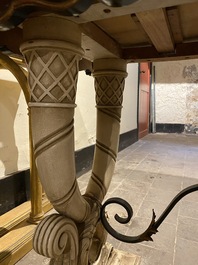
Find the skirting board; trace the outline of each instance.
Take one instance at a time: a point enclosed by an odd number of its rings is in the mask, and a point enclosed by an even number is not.
[[[185,128],[185,125],[183,124],[173,124],[167,123],[169,124],[165,123],[156,123],[156,132],[167,133],[183,133]]]

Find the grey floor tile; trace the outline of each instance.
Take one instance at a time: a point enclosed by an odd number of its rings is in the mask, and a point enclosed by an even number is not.
[[[159,190],[159,188],[152,188],[152,186],[149,190],[148,194],[146,195],[145,200],[151,201],[154,202],[161,202],[167,205],[168,205],[177,194],[178,193],[177,191],[173,191],[167,190],[164,188],[164,190],[161,186]]]
[[[165,204],[161,201],[159,202],[155,202],[144,200],[137,214],[137,216],[145,218],[149,218],[151,221],[152,215],[152,209],[154,209],[156,216],[156,220],[159,218],[166,208],[167,206],[167,204]],[[178,216],[179,206],[175,206],[174,208],[165,219],[164,222],[176,225],[177,224],[177,220]]]
[[[171,252],[173,256],[175,240],[176,232],[176,225],[171,224],[167,223],[163,223],[159,228],[158,231],[160,231],[152,236],[153,240],[153,242],[146,242],[148,241],[141,242],[141,244],[149,247],[167,252]],[[129,226],[129,228],[127,232],[127,235],[136,236],[144,232],[148,227],[151,221],[151,217],[150,219],[145,218],[135,217]]]
[[[129,203],[133,209],[134,213],[134,215],[136,215],[142,203],[143,199],[145,195],[138,192],[134,189],[129,190],[119,189],[115,189],[115,191],[114,192],[110,194],[108,193],[105,199],[106,201],[108,198],[117,197],[121,198]],[[116,204],[112,204],[108,207],[114,211],[114,213],[118,213],[114,210],[116,209]]]
[[[181,190],[183,182],[183,177],[179,176],[175,176],[167,174],[161,174],[159,173],[153,182],[152,185],[153,188],[157,188],[168,191],[175,191],[179,192]]]
[[[135,192],[142,193],[146,194],[151,185],[151,183],[147,182],[143,182],[131,180],[131,178],[127,177],[125,181],[123,181],[119,187],[120,188],[124,190],[131,190],[133,189],[137,191]]]
[[[178,221],[178,233],[177,231],[178,237],[185,239],[194,241],[198,243],[198,223],[197,219],[195,219],[187,217],[179,216]]]
[[[174,265],[194,265],[198,264],[198,243],[181,238],[177,238],[176,250],[175,254]]]
[[[138,255],[141,257],[141,261],[140,265],[173,265],[173,257],[172,253],[161,250],[155,249],[144,245],[138,244],[131,244],[121,243],[119,247],[119,249],[130,252],[134,254]]]
[[[136,181],[149,183],[153,183],[154,179],[157,177],[157,173],[150,172],[146,171],[137,170],[133,170],[127,177],[126,180],[130,179],[131,180]]]
[[[181,216],[188,217],[195,219],[197,219],[198,222],[198,201],[182,201],[181,204],[179,211],[179,215]]]

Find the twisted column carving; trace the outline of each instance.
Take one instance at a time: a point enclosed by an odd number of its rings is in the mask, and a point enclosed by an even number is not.
[[[100,202],[104,199],[110,185],[115,166],[118,150],[120,127],[120,122],[124,87],[126,74],[126,61],[119,59],[99,59],[94,62],[94,70],[93,75],[95,79],[96,100],[97,114],[96,142],[93,166],[92,169],[92,173],[86,192],[86,194],[94,198]]]
[[[126,61],[119,59],[100,59],[95,61],[93,65],[94,69],[93,75],[95,79],[96,101],[97,112],[96,141],[94,157],[91,177],[87,186],[86,195],[93,198],[101,204],[108,190],[113,174],[117,156],[119,141],[120,127],[121,111],[122,107],[123,95],[126,74]],[[107,233],[100,222],[98,221],[95,233],[93,237],[92,245],[90,250],[89,257],[90,261],[93,262],[98,258],[101,249],[107,238]]]
[[[44,189],[49,200],[60,215],[47,217],[37,228],[34,238],[34,249],[40,254],[52,258],[51,264],[55,264],[88,265],[88,255],[96,225],[99,219],[100,205],[89,198],[81,195],[76,179],[74,151],[74,114],[76,93],[78,74],[78,65],[83,52],[81,48],[81,33],[77,25],[72,22],[68,21],[64,18],[52,16],[44,16],[28,19],[23,26],[25,42],[21,45],[21,49],[26,61],[29,75],[28,79],[30,88],[30,99],[29,106],[31,109],[31,119],[34,153],[39,174]],[[71,251],[75,245],[75,252]]]

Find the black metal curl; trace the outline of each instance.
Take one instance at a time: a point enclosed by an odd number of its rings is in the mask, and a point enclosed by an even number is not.
[[[147,229],[141,234],[137,236],[129,236],[118,233],[109,223],[107,219],[105,209],[107,205],[114,203],[118,204],[122,206],[126,209],[128,215],[125,219],[121,217],[116,214],[115,217],[116,221],[117,221],[122,224],[125,224],[129,222],[133,215],[133,211],[132,208],[128,202],[120,198],[115,197],[113,198],[108,199],[102,206],[100,215],[101,221],[104,227],[110,235],[119,240],[126,243],[138,243],[144,241],[153,241],[152,236],[151,238],[152,235],[157,233],[158,232],[158,228],[162,223],[174,207],[182,198],[191,193],[198,190],[198,184],[195,184],[184,189],[176,195],[163,212],[156,222],[155,219],[156,215],[153,209],[153,214],[151,222]]]

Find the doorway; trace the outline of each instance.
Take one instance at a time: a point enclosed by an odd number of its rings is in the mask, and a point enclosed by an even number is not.
[[[145,136],[149,133],[149,119],[150,101],[150,87],[151,83],[150,74],[150,63],[144,62],[139,64],[139,100],[138,119],[138,137],[139,139],[144,137]]]

